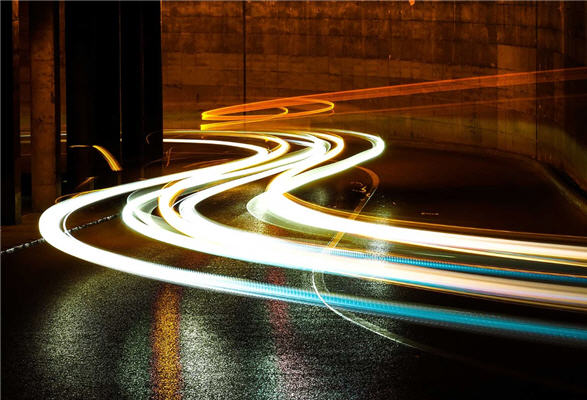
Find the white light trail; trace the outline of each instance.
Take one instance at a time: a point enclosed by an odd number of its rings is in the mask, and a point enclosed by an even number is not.
[[[321,272],[357,277],[378,279],[415,286],[523,301],[582,308],[587,305],[587,293],[585,289],[566,286],[476,275],[387,262],[367,257],[360,259],[320,252],[321,247],[289,241],[242,230],[219,224],[207,218],[196,210],[197,204],[219,193],[247,183],[273,175],[281,171],[282,167],[270,169],[216,185],[199,191],[183,199],[179,207],[179,215],[174,209],[175,200],[190,188],[202,186],[201,177],[194,177],[172,184],[158,193],[159,210],[166,221],[176,230],[193,239],[183,237],[167,238],[175,245],[220,256],[289,268],[308,270],[316,269]],[[384,147],[383,141],[375,136],[347,131],[337,132],[364,138],[373,145],[370,149],[342,160],[313,169],[308,169],[339,154],[344,146],[343,140],[337,136],[322,134],[315,135],[334,143],[334,147],[322,156],[318,154],[288,168],[274,179],[264,196],[271,196],[263,204],[271,212],[297,224],[304,224],[323,229],[333,229],[326,224],[320,224],[321,220],[332,216],[315,211],[311,220],[276,209],[285,192],[314,181],[343,171],[380,154]],[[125,206],[124,221],[133,228],[148,236],[155,238],[159,235],[149,227],[130,222],[134,203]],[[354,223],[359,221],[337,218],[347,223],[338,225],[336,231],[353,233]],[[377,230],[381,225],[361,222],[361,226]],[[419,230],[400,228],[410,233]],[[373,233],[364,235],[371,237],[377,237]],[[414,244],[415,240],[401,240]],[[297,208],[308,209],[293,203]]]
[[[558,246],[425,231],[350,220],[309,209],[288,200],[283,194],[309,183],[344,171],[381,154],[384,149],[384,142],[376,136],[347,131],[331,131],[334,133],[306,132],[271,133],[207,132],[207,135],[263,140],[263,146],[227,140],[195,139],[165,139],[170,142],[223,145],[251,151],[253,155],[222,164],[114,187],[63,201],[47,210],[41,217],[39,227],[43,236],[52,245],[69,254],[111,268],[149,278],[190,286],[270,298],[277,296],[261,284],[153,263],[109,252],[78,241],[67,232],[66,223],[68,216],[75,211],[106,199],[137,191],[128,201],[122,212],[123,221],[133,229],[149,237],[185,248],[231,258],[283,267],[363,278],[372,278],[435,290],[441,290],[545,305],[585,309],[587,305],[587,290],[583,287],[542,283],[472,274],[384,260],[364,251],[358,258],[355,252],[324,252],[321,246],[266,236],[222,225],[207,218],[197,211],[198,203],[224,191],[261,179],[276,175],[265,193],[256,199],[255,206],[293,223],[381,239],[432,247],[448,248],[452,250],[545,261],[546,251],[556,250],[556,256],[576,264],[585,263],[585,249],[577,246]],[[345,149],[341,135],[351,135],[368,141],[372,148],[335,162],[331,161]],[[288,300],[321,305],[321,299],[303,293],[302,300],[294,296]],[[366,305],[356,308],[347,305],[346,309],[371,313]],[[289,152],[289,142],[304,146],[301,150]],[[157,205],[165,221],[150,214]],[[430,311],[423,320],[432,320],[440,315]],[[288,299],[282,292],[277,298]]]

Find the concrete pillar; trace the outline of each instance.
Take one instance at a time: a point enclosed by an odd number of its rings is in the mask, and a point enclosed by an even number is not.
[[[32,192],[32,206],[34,210],[42,211],[54,204],[54,200],[60,195],[60,180],[58,176],[58,168],[60,137],[60,118],[59,73],[58,6],[55,2],[35,2],[29,4],[30,28],[31,97],[31,170]]]
[[[120,6],[121,18],[121,99],[122,121],[122,162],[124,170],[124,180],[131,181],[146,176],[152,176],[160,173],[162,153],[162,90],[160,2],[122,2]]]
[[[68,192],[88,189],[78,185],[93,176],[96,187],[112,186],[118,182],[118,175],[110,169],[104,158],[90,146],[99,144],[111,153],[116,159],[120,161],[120,67],[119,2],[76,2],[70,1],[65,3],[66,87],[67,127],[67,168]],[[89,147],[71,147],[80,145]]]
[[[2,1],[1,6],[1,40],[2,56],[1,79],[1,129],[0,133],[1,141],[1,225],[20,223],[21,209],[20,139],[19,107],[19,59],[18,55],[19,47],[19,34],[18,1]]]

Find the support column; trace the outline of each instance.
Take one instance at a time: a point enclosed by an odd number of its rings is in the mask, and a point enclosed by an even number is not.
[[[118,175],[111,171],[104,158],[91,146],[98,145],[109,151],[111,155],[120,161],[120,69],[119,2],[72,2],[65,2],[66,68],[67,140],[68,149],[67,153],[68,191],[87,190],[88,186],[78,186],[93,176],[98,187],[112,186],[118,182]],[[91,147],[71,147],[73,146],[89,146]]]
[[[21,191],[20,154],[19,87],[19,58],[18,54],[19,48],[19,34],[18,1],[2,1],[1,6],[1,41],[2,55],[1,78],[2,91],[1,108],[1,129],[0,133],[1,141],[1,219],[2,225],[19,223],[21,214]]]
[[[122,159],[124,170],[124,180],[130,181],[159,174],[161,169],[162,147],[162,90],[160,2],[122,2],[120,6],[121,16],[121,67],[122,143]]]
[[[60,180],[58,174],[58,168],[60,144],[60,96],[59,73],[59,21],[58,4],[53,2],[35,2],[29,4],[30,26],[30,55],[31,77],[31,169],[32,191],[32,208],[37,211],[42,211],[54,204],[54,200],[60,195]]]
[[[143,2],[143,31],[145,47],[144,58],[144,99],[144,109],[145,131],[147,142],[145,150],[145,177],[153,177],[161,174],[163,151],[163,109],[162,86],[162,60],[161,37],[161,2],[155,1]]]

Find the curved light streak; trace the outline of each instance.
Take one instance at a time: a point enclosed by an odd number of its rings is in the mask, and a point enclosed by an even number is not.
[[[381,154],[384,148],[383,141],[376,136],[347,131],[332,131],[336,133],[260,133],[214,132],[210,135],[256,138],[272,143],[272,148],[222,140],[172,139],[176,140],[238,147],[254,152],[252,156],[222,164],[110,188],[64,201],[52,207],[43,214],[39,224],[41,232],[48,242],[67,253],[114,269],[168,282],[241,294],[321,305],[323,299],[333,306],[352,311],[407,317],[423,323],[447,321],[458,327],[478,327],[479,321],[509,332],[517,330],[547,336],[559,335],[585,340],[587,334],[583,328],[549,328],[535,322],[518,325],[514,323],[497,324],[485,318],[474,318],[466,323],[454,313],[439,312],[435,309],[424,311],[416,306],[373,306],[370,300],[359,300],[333,295],[328,298],[289,289],[177,268],[135,259],[92,247],[76,240],[66,231],[67,215],[91,204],[137,190],[145,192],[130,198],[123,211],[123,220],[132,228],[148,236],[184,247],[224,256],[290,268],[313,270],[355,277],[378,279],[434,289],[583,309],[587,303],[587,291],[581,288],[474,275],[460,272],[430,269],[426,263],[411,265],[400,260],[391,261],[368,254],[339,250],[321,254],[322,247],[268,237],[223,226],[205,218],[195,210],[198,203],[223,191],[260,179],[279,174],[257,200],[258,204],[285,220],[363,236],[368,222],[352,221],[351,225],[340,225],[339,217],[318,212],[310,215],[316,220],[300,220],[289,213],[293,204],[295,213],[317,212],[290,201],[285,195],[289,191],[355,166]],[[360,137],[372,143],[370,149],[338,161],[331,161],[345,149],[342,134]],[[446,244],[431,243],[409,237],[410,243],[435,247]],[[485,245],[484,238],[461,236],[478,246]],[[305,149],[289,153],[289,141],[303,145]],[[157,203],[166,223],[150,214]],[[195,191],[180,202],[179,213],[174,209],[179,196]],[[500,252],[490,248],[481,254],[503,255],[503,247],[499,247]],[[370,224],[376,234],[382,236],[376,224]],[[455,250],[462,251],[453,241],[449,241]],[[445,241],[444,233],[433,232]],[[410,307],[420,309],[419,315]]]
[[[504,239],[433,231],[395,226],[350,219],[322,212],[294,202],[285,193],[311,182],[340,172],[379,155],[383,151],[384,145],[382,139],[374,136],[347,131],[338,131],[365,138],[373,144],[371,149],[332,164],[311,170],[296,176],[292,174],[282,174],[275,179],[257,201],[257,205],[280,219],[311,226],[317,228],[357,235],[369,238],[467,253],[552,263],[570,264],[587,268],[587,251],[585,247]]]
[[[500,335],[515,335],[521,333],[551,340],[587,341],[587,330],[577,327],[495,316],[434,307],[426,307],[396,302],[387,302],[329,293],[319,297],[311,291],[274,285],[178,268],[125,256],[91,246],[72,237],[66,229],[66,221],[69,214],[83,207],[136,190],[141,190],[188,176],[194,172],[190,171],[123,185],[88,194],[61,202],[52,207],[41,216],[39,227],[44,237],[54,246],[74,256],[117,270],[149,278],[182,285],[262,298],[282,300],[311,305],[322,306],[322,300],[335,307],[345,310],[397,318],[434,326],[450,326],[468,330],[488,332]],[[256,148],[256,154],[240,161],[253,159],[266,153]],[[217,167],[209,167],[207,172]]]
[[[355,133],[361,137],[365,137],[373,144],[372,148],[338,162],[301,172],[340,153],[344,144],[339,136],[316,134],[331,141],[336,145],[323,156],[315,155],[293,167],[282,166],[262,171],[240,171],[250,173],[243,177],[201,190],[183,199],[179,207],[179,215],[174,208],[177,198],[191,188],[202,186],[201,177],[193,177],[170,185],[158,193],[148,195],[134,202],[151,202],[158,197],[159,210],[167,223],[186,236],[165,238],[173,244],[194,250],[226,257],[296,269],[311,270],[314,264],[319,264],[319,272],[383,280],[431,289],[457,292],[543,304],[577,308],[584,308],[587,303],[587,291],[581,288],[483,276],[473,276],[452,270],[432,270],[426,267],[434,263],[423,263],[412,260],[407,263],[401,259],[391,262],[364,254],[360,257],[339,250],[328,254],[320,254],[322,247],[293,242],[232,228],[212,221],[195,211],[198,203],[219,193],[247,183],[273,175],[283,169],[288,168],[275,178],[269,186],[266,195],[275,189],[278,193],[295,188],[307,183],[342,171],[381,153],[383,142],[375,136]],[[133,208],[137,208],[137,204],[127,204],[123,213],[124,221],[135,230],[155,238],[158,234],[150,231],[150,227],[138,225],[132,222]],[[317,222],[292,219],[294,222],[320,226]],[[338,231],[345,232],[350,228],[342,227]],[[351,224],[356,221],[345,220]]]
[[[70,145],[69,148],[94,148],[100,153],[107,163],[110,169],[117,172],[122,170],[121,166],[117,159],[105,148],[99,145]]]
[[[269,120],[289,119],[326,113],[333,110],[335,102],[350,101],[389,97],[419,95],[432,93],[491,88],[565,81],[581,80],[587,78],[587,67],[568,68],[539,71],[521,72],[502,74],[413,83],[371,88],[332,92],[268,100],[214,109],[202,113],[202,121],[223,121],[219,122],[201,124],[201,130],[226,128],[244,123],[261,122]],[[294,113],[286,113],[254,115],[247,115],[241,114],[250,111],[267,110],[277,108],[284,108],[301,104],[326,104],[326,107],[319,107],[313,110]]]
[[[202,124],[200,129],[204,130],[224,128],[243,123],[263,122],[266,121],[287,118],[289,119],[309,116],[326,113],[334,109],[334,104],[332,101],[320,99],[311,99],[303,97],[296,97],[294,98],[271,100],[255,103],[249,103],[210,110],[202,112],[202,120],[226,121]],[[260,114],[247,115],[242,113],[271,109],[273,108],[281,109],[282,113]],[[288,107],[292,107],[306,105],[315,105],[316,103],[320,106],[313,109],[294,112],[290,112]]]

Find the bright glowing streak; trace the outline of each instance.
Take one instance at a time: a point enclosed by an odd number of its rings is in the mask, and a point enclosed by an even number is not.
[[[74,239],[66,231],[66,219],[71,212],[96,202],[133,191],[175,182],[160,191],[156,189],[131,197],[123,212],[123,219],[135,229],[152,237],[185,247],[200,249],[217,254],[227,251],[227,242],[235,245],[229,256],[251,260],[251,253],[261,253],[261,262],[291,268],[308,269],[317,264],[322,265],[321,271],[352,276],[392,280],[430,288],[468,292],[467,286],[473,286],[474,293],[514,298],[565,305],[574,304],[581,307],[585,299],[585,290],[544,284],[513,282],[507,280],[433,271],[381,260],[370,259],[368,254],[358,259],[355,252],[340,251],[316,256],[321,247],[293,243],[279,239],[258,237],[251,233],[234,231],[206,219],[193,211],[197,203],[217,193],[271,175],[282,173],[272,182],[270,192],[278,193],[330,175],[339,167],[341,171],[368,159],[362,152],[350,161],[344,160],[313,169],[308,169],[340,154],[344,144],[337,135],[318,134],[314,137],[300,134],[279,134],[309,148],[285,156],[289,146],[281,139],[262,133],[256,135],[234,133],[226,134],[216,133],[212,135],[259,137],[277,144],[270,152],[261,147],[233,142],[190,140],[194,143],[210,143],[247,148],[256,154],[237,161],[111,188],[67,200],[51,208],[40,218],[40,232],[54,246],[75,256],[122,271],[174,283],[260,297],[322,305],[322,301],[315,293],[296,290],[292,296],[291,289],[180,269],[134,259],[91,247]],[[367,304],[334,295],[322,296],[329,305],[346,310],[412,318],[422,323],[445,321],[460,327],[489,326],[508,332],[516,331],[550,336],[565,335],[585,340],[585,330],[581,328],[570,328],[533,323],[510,322],[501,324],[492,319],[474,318],[468,321],[457,313],[434,310],[429,313],[422,308],[406,308],[393,302],[393,312],[366,299]],[[189,231],[181,217],[189,222],[194,217],[200,228],[211,228],[204,237],[197,240],[167,229],[157,218],[146,214],[153,209],[157,197],[168,218]],[[216,181],[223,182],[187,197],[180,205],[180,216],[172,208],[179,195]],[[373,137],[372,157],[378,154],[378,138]],[[252,238],[260,242],[239,242],[241,238]],[[257,249],[270,250],[265,255]],[[238,236],[237,243],[230,243]]]
[[[223,128],[243,123],[261,122],[269,120],[288,118],[296,118],[324,113],[331,111],[334,107],[334,103],[327,100],[314,99],[310,100],[303,97],[294,98],[271,100],[264,102],[245,104],[220,108],[203,112],[202,115],[202,120],[208,120],[227,121],[213,123],[201,124],[200,129],[205,130]],[[274,114],[234,115],[228,115],[231,114],[270,109],[273,108],[278,108],[286,111],[285,112]],[[323,106],[314,109],[290,113],[286,107],[297,106],[308,104],[318,104]]]
[[[162,190],[159,196],[159,210],[169,224],[194,240],[182,236],[165,238],[176,245],[221,256],[291,268],[310,270],[313,264],[320,265],[319,271],[334,274],[379,279],[437,289],[528,301],[582,308],[587,304],[587,293],[584,289],[546,284],[521,282],[502,278],[476,277],[453,271],[434,271],[418,266],[387,262],[381,260],[349,258],[343,251],[335,254],[319,254],[316,247],[301,244],[235,229],[215,223],[195,211],[197,204],[205,199],[229,189],[272,175],[279,171],[274,169],[247,176],[204,189],[184,199],[180,205],[180,216],[172,208],[179,195],[190,188],[203,185],[198,176],[178,182]],[[344,144],[339,136],[319,134],[335,143],[335,147],[321,157],[317,155],[280,174],[271,184],[265,197],[273,192],[282,195],[284,190],[291,190],[304,184],[342,171],[381,153],[383,145],[381,139],[362,134],[357,135],[369,138],[373,145],[371,149],[341,161],[299,173],[340,153]],[[149,233],[147,228],[132,223],[130,217],[134,204],[128,204],[124,213],[124,221],[135,229],[153,238],[160,234]],[[341,226],[338,230],[343,232],[348,228]],[[313,221],[316,226],[324,227],[319,222]],[[298,217],[291,220],[304,221]],[[289,255],[285,260],[283,254]]]
[[[120,164],[116,159],[107,149],[102,146],[98,145],[93,145],[92,147],[99,151],[105,159],[107,162],[112,171],[121,171],[122,169],[121,165]]]
[[[432,231],[370,223],[362,221],[350,220],[311,209],[296,203],[279,193],[271,193],[270,198],[265,200],[263,204],[276,216],[284,220],[306,224],[317,228],[357,235],[375,239],[475,254],[480,254],[501,257],[553,263],[561,263],[587,267],[587,254],[584,247],[511,240]]]
[[[477,236],[490,235],[506,235],[526,238],[537,239],[545,241],[551,240],[568,241],[580,241],[583,237],[577,236],[560,234],[538,233],[471,227],[416,221],[405,220],[380,216],[368,215],[356,215],[351,212],[339,209],[330,208],[306,201],[289,193],[285,193],[286,197],[299,204],[328,214],[337,215],[348,219],[348,218],[388,225],[394,225],[412,227],[428,230],[453,231],[457,231]],[[378,175],[366,168],[360,167],[356,167],[368,173],[373,181],[373,186],[377,186],[379,179]]]
[[[39,227],[44,237],[54,246],[76,257],[117,270],[149,278],[192,287],[214,290],[229,293],[322,306],[322,301],[314,292],[263,283],[187,270],[136,259],[96,248],[75,239],[65,229],[65,221],[70,213],[100,201],[133,191],[147,188],[185,177],[194,171],[191,171],[119,186],[87,194],[74,199],[69,199],[50,208],[41,216]],[[423,324],[445,326],[449,324],[463,329],[513,335],[523,333],[556,340],[587,341],[587,330],[578,327],[566,326],[462,312],[453,310],[371,300],[335,294],[323,295],[325,301],[335,307],[345,310],[406,319]],[[205,168],[208,172],[216,167]],[[257,155],[264,153],[258,150]]]
[[[418,95],[430,93],[489,88],[493,88],[541,83],[557,81],[578,80],[584,79],[587,74],[587,67],[570,68],[540,71],[522,72],[485,76],[481,76],[426,82],[415,83],[324,93],[294,97],[274,99],[214,109],[202,113],[202,120],[226,121],[222,122],[200,125],[202,130],[225,127],[243,123],[260,122],[269,120],[288,119],[319,114],[331,111],[334,107],[334,102],[401,96]],[[327,104],[327,107],[320,107],[309,112],[253,115],[236,114],[248,111],[258,111],[304,104],[315,104]]]
[[[286,301],[309,305],[322,306],[322,302],[313,291],[284,287],[258,282],[182,269],[128,257],[93,247],[82,242],[47,224],[54,224],[53,218],[58,217],[57,213],[69,212],[69,207],[58,207],[62,210],[54,210],[40,224],[45,235],[49,235],[51,244],[60,249],[76,257],[116,270],[156,280],[197,288],[267,299]],[[462,329],[512,335],[521,333],[534,335],[552,340],[587,341],[587,330],[577,327],[543,323],[535,321],[505,318],[497,316],[471,313],[447,309],[419,306],[395,302],[386,302],[335,294],[322,295],[329,305],[345,310],[391,317],[397,317],[414,322],[435,326],[445,326],[449,324]],[[102,191],[100,197],[104,199],[112,197]],[[66,203],[65,201],[52,208]]]
[[[295,178],[296,182],[276,179],[280,184],[274,182],[265,195],[265,201],[255,199],[255,207],[265,207],[261,214],[270,212],[278,219],[292,223],[306,223],[317,229],[324,229],[383,240],[460,252],[539,262],[566,264],[587,267],[587,251],[584,247],[495,238],[434,231],[370,223],[363,221],[352,221],[310,209],[294,202],[284,196],[287,191],[302,185],[300,180],[305,178],[309,182],[317,176],[316,171],[309,171],[305,174],[296,174],[290,171],[285,174]],[[282,98],[221,108],[204,112],[201,116],[203,120],[226,121],[215,124],[203,124],[201,128],[250,122],[263,121],[266,115],[234,115],[242,112],[266,110],[296,104],[306,104],[365,99],[413,95],[460,90],[501,87],[559,81],[584,79],[587,74],[587,67],[572,68],[482,76],[363,89],[325,93],[296,97]],[[267,114],[270,119],[293,118],[299,115],[295,113]]]
[[[584,247],[504,239],[431,231],[426,230],[385,225],[349,219],[321,212],[296,203],[286,196],[285,193],[313,181],[338,173],[381,154],[385,148],[381,138],[349,131],[339,131],[368,139],[373,144],[371,149],[340,161],[293,176],[292,174],[283,174],[275,178],[265,194],[255,201],[258,207],[263,207],[279,218],[295,223],[308,225],[317,228],[357,235],[375,239],[469,253],[528,260],[541,262],[562,263],[587,267],[587,252]]]
[[[91,145],[93,146],[85,145],[71,145],[70,148],[76,148],[91,147],[97,150],[103,157],[112,171],[121,171],[122,168],[120,164],[116,159],[107,149],[102,146],[98,145]]]

